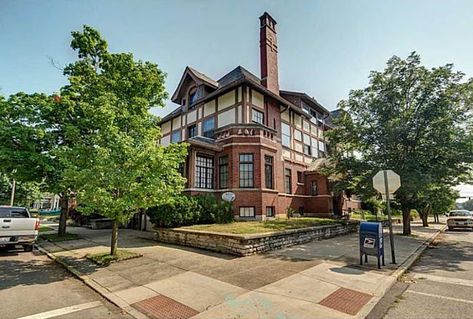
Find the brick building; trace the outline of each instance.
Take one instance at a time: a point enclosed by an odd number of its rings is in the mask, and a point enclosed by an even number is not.
[[[250,218],[263,219],[276,216],[285,216],[289,207],[308,216],[328,216],[338,207],[348,210],[360,206],[358,201],[348,201],[344,198],[335,202],[330,193],[328,179],[316,172],[328,150],[323,134],[330,126],[330,112],[314,99],[305,93],[280,90],[278,76],[278,51],[276,22],[267,12],[260,17],[260,49],[261,79],[239,65],[217,81],[189,67],[186,68],[171,101],[180,106],[161,120],[162,145],[184,141],[190,145],[189,154],[183,169],[183,174],[187,178],[186,193],[211,193],[220,198],[222,193],[230,191],[237,195],[233,206],[235,218]]]

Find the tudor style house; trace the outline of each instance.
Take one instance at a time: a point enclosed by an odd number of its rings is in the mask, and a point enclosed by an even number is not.
[[[289,208],[309,216],[329,216],[334,210],[334,200],[330,193],[327,178],[316,172],[328,150],[323,134],[330,128],[330,112],[306,93],[280,90],[278,78],[278,47],[275,21],[267,12],[260,17],[260,49],[261,79],[239,65],[217,81],[187,66],[177,88],[172,97],[172,101],[180,106],[161,120],[162,137],[160,142],[163,146],[184,141],[189,144],[189,154],[182,171],[187,180],[186,192],[192,194],[211,193],[218,197],[229,191],[236,195],[233,205],[235,218],[249,218],[264,219],[268,217],[285,216]],[[350,201],[345,199],[345,203],[335,203],[346,210],[358,207],[359,201]]]

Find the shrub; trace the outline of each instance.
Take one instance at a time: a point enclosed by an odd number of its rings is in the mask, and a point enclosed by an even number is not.
[[[186,196],[178,196],[168,203],[148,209],[147,213],[150,218],[151,222],[160,227],[175,227],[185,225],[191,225],[199,222],[201,218],[201,209],[198,203],[194,198]]]
[[[231,204],[223,201],[217,201],[216,197],[212,195],[197,195],[195,197],[200,206],[202,213],[200,223],[208,224],[211,223],[229,223],[233,221],[233,213]]]
[[[218,202],[216,198],[212,195],[199,195],[190,197],[183,195],[178,197],[177,197],[170,202],[159,206],[148,209],[147,213],[150,218],[151,222],[155,224],[159,227],[174,227],[198,224],[229,223],[233,221],[233,214],[231,204],[222,201]]]
[[[232,204],[228,202],[222,201],[221,200],[218,204],[218,211],[215,215],[215,222],[220,224],[229,223],[233,222],[233,217],[234,219],[233,213]]]

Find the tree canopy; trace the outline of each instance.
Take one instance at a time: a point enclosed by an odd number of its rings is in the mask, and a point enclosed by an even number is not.
[[[430,69],[422,66],[419,54],[413,53],[405,59],[394,56],[388,62],[384,71],[371,71],[369,87],[351,91],[348,99],[340,102],[339,107],[343,110],[335,121],[336,128],[327,134],[332,147],[330,172],[346,177],[342,187],[368,197],[375,194],[371,184],[371,178],[379,169],[392,169],[401,176],[402,187],[396,192],[396,199],[403,209],[404,233],[410,234],[409,215],[411,209],[417,208],[431,196],[433,190],[448,188],[470,177],[473,160],[473,137],[471,129],[471,115],[473,103],[473,80],[464,81],[464,74],[454,71],[452,64]]]
[[[175,144],[165,147],[159,145],[160,131],[157,118],[149,112],[151,107],[162,107],[167,96],[164,85],[165,75],[154,63],[133,60],[133,55],[129,53],[112,53],[108,51],[106,42],[97,31],[85,25],[82,32],[73,32],[71,46],[77,52],[79,60],[66,66],[64,73],[69,77],[69,83],[60,91],[60,101],[57,105],[64,119],[68,119],[68,114],[72,114],[75,121],[64,122],[61,132],[64,139],[72,141],[71,146],[62,151],[62,164],[65,168],[65,179],[77,192],[77,200],[83,212],[94,212],[112,218],[115,222],[111,253],[115,255],[116,241],[116,231],[119,223],[124,224],[140,209],[145,209],[162,203],[181,192],[184,185],[184,178],[179,174],[178,167],[184,160],[187,153],[185,144]]]

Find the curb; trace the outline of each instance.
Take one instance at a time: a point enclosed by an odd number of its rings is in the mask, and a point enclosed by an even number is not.
[[[136,319],[150,319],[148,317],[131,306],[122,299],[113,293],[108,291],[94,280],[88,276],[82,274],[73,267],[64,262],[59,258],[52,254],[42,247],[37,243],[35,245],[40,252],[44,254],[50,259],[59,264],[63,267],[78,279],[108,301],[131,316]]]
[[[416,249],[405,261],[401,263],[397,269],[391,274],[389,275],[390,281],[384,288],[384,291],[376,298],[371,302],[372,306],[368,309],[364,311],[362,310],[355,318],[366,318],[380,301],[392,287],[405,273],[419,258],[421,255],[427,248],[447,227],[446,224],[435,233],[431,237],[426,240],[419,246]]]
[[[422,243],[422,245],[417,248],[404,262],[400,264],[399,268],[391,274],[391,276],[396,278],[396,280],[400,278],[417,260],[420,256],[431,244],[447,227],[446,225],[442,227],[434,234],[428,239]]]

